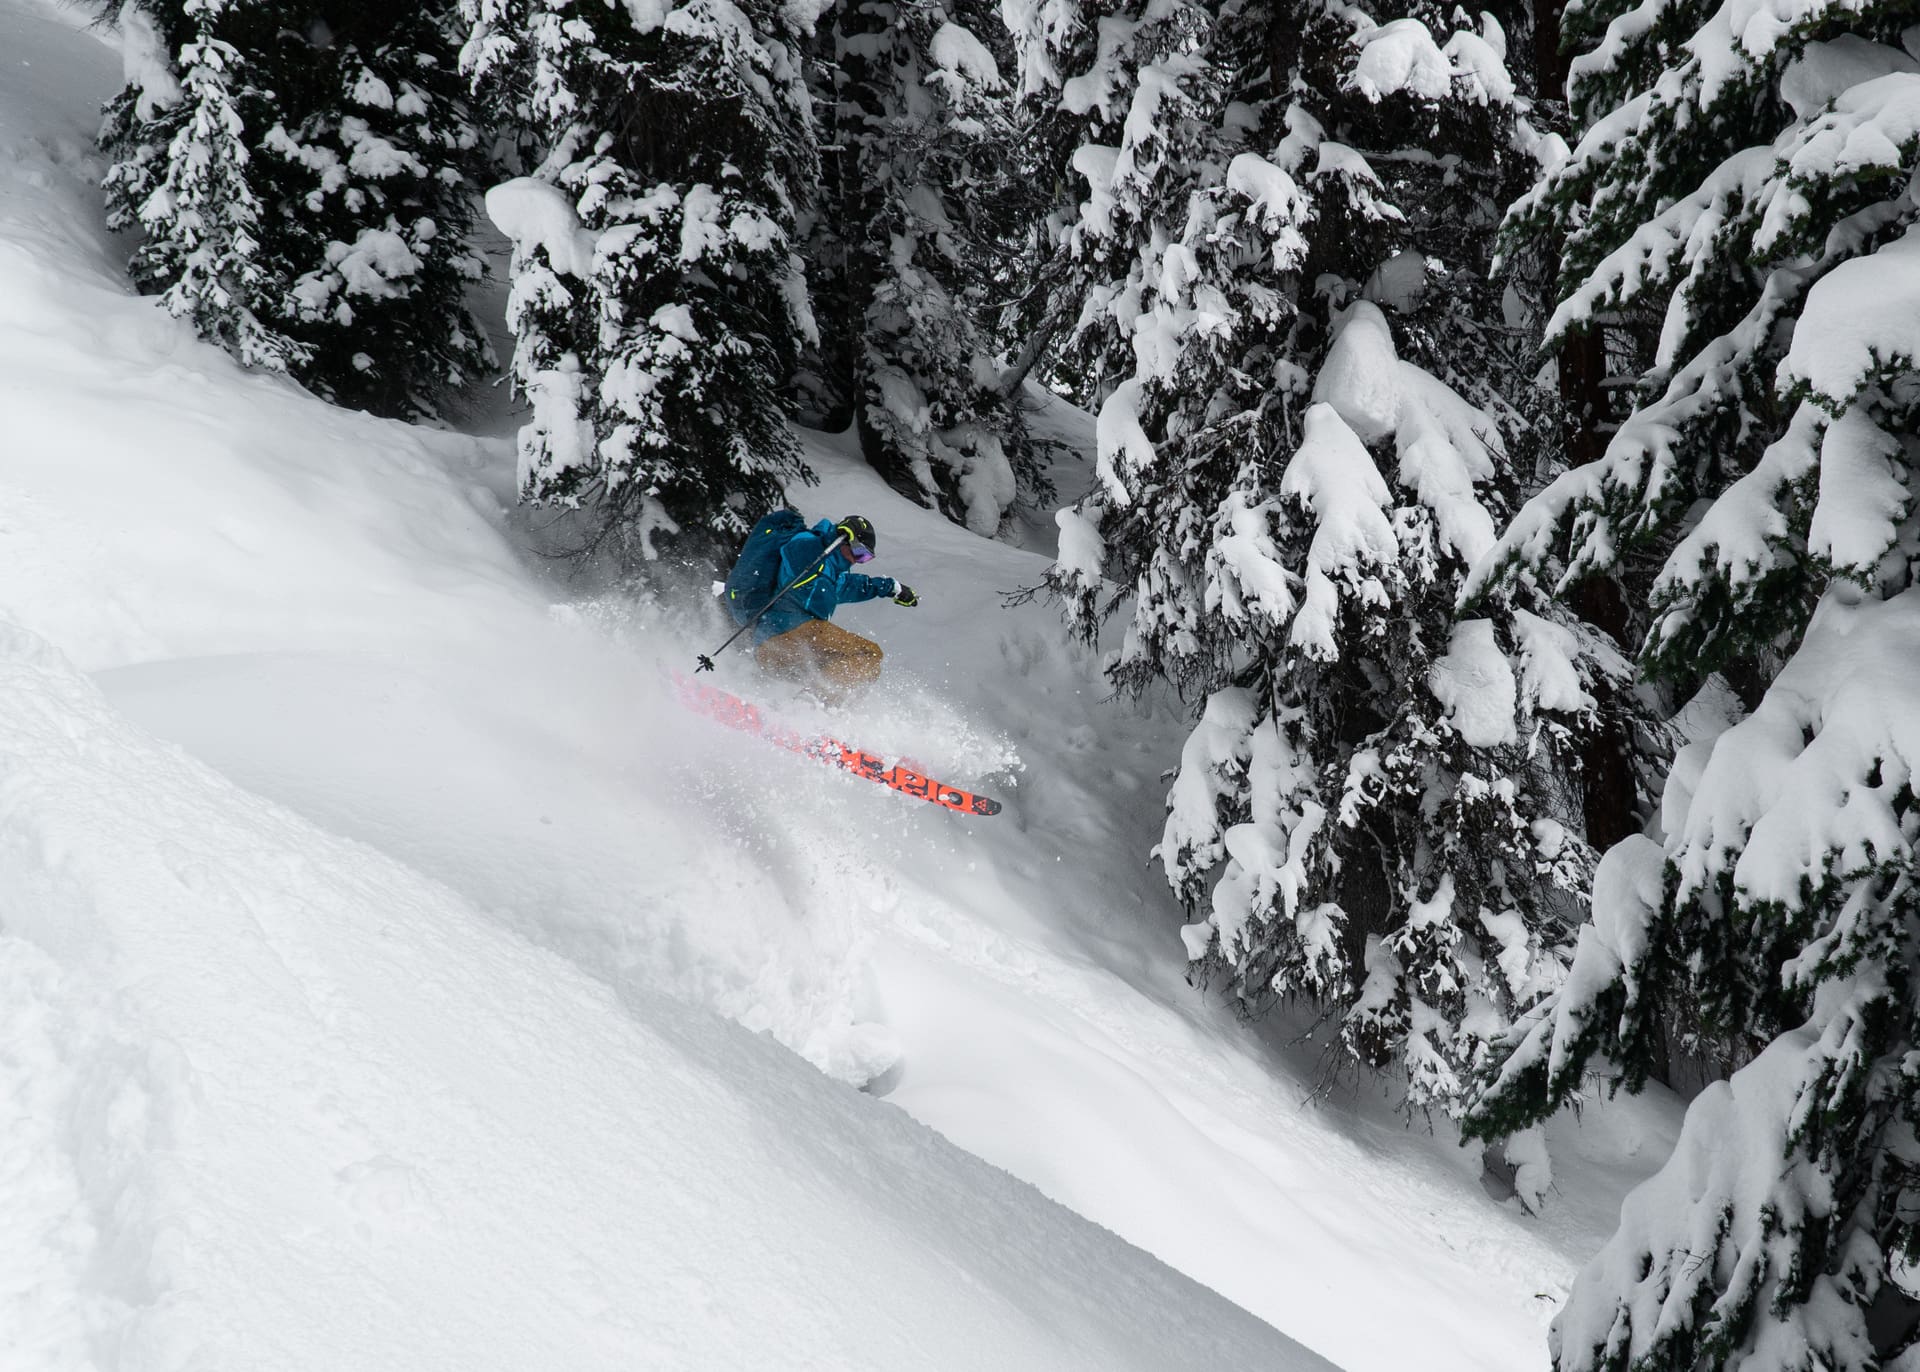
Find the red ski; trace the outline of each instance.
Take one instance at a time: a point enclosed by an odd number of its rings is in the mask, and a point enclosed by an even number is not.
[[[698,682],[676,673],[674,679],[685,706],[733,729],[758,736],[798,754],[810,757],[901,792],[965,814],[992,816],[1003,808],[998,800],[940,782],[899,765],[889,768],[881,757],[823,735],[806,735],[766,717],[756,706],[717,687]]]

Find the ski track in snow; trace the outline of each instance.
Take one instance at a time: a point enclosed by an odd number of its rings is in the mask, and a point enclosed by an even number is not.
[[[880,527],[882,564],[922,590],[925,607],[852,606],[841,619],[888,648],[886,688],[849,718],[763,693],[778,713],[1004,798],[1005,814],[977,820],[887,793],[684,712],[665,675],[729,631],[707,607],[661,614],[540,585],[501,536],[506,445],[346,415],[233,365],[127,289],[91,187],[94,108],[119,77],[114,54],[37,0],[0,2],[0,608],[18,624],[0,635],[0,859],[16,901],[0,925],[0,1323],[48,1368],[108,1366],[835,1366],[1317,1366],[1281,1337],[910,1123],[900,1110],[1224,1295],[1349,1370],[1536,1368],[1553,1302],[1611,1222],[1619,1194],[1671,1147],[1671,1110],[1616,1107],[1556,1143],[1563,1204],[1537,1222],[1487,1200],[1466,1152],[1408,1131],[1374,1087],[1307,1106],[1315,1064],[1244,1028],[1183,980],[1177,916],[1146,859],[1182,724],[1167,706],[1117,707],[1044,605],[1003,611],[998,595],[1038,579],[1045,557],[983,542],[892,495],[834,439],[807,438],[824,487],[798,495],[809,516],[860,509]],[[736,646],[718,680],[755,696],[749,662]]]

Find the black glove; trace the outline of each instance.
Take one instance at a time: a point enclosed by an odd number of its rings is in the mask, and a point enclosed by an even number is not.
[[[901,606],[911,608],[918,606],[919,600],[915,592],[907,585],[896,580],[895,587],[894,603]]]

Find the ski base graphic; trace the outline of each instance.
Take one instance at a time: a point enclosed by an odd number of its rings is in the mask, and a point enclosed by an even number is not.
[[[676,673],[674,679],[684,705],[732,729],[761,737],[777,745],[900,792],[966,814],[990,816],[1001,812],[1001,801],[938,781],[900,765],[888,767],[882,757],[823,735],[807,735],[771,720],[756,706],[720,688],[698,682]]]

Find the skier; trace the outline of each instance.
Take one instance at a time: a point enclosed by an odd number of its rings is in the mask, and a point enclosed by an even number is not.
[[[913,589],[892,578],[868,576],[850,569],[873,560],[878,542],[870,520],[853,514],[839,521],[821,520],[810,528],[793,512],[781,509],[758,521],[727,581],[726,596],[733,619],[744,627],[757,612],[755,661],[770,675],[824,687],[836,702],[873,682],[880,675],[882,651],[877,644],[829,623],[837,606],[885,597],[908,609],[919,605]]]

